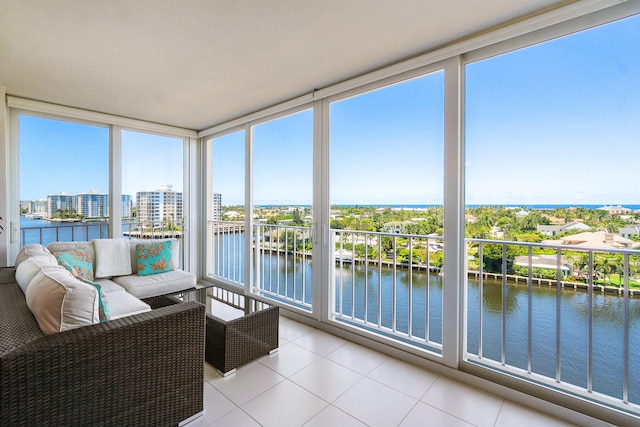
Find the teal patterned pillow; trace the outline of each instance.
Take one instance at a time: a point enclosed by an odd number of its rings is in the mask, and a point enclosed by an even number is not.
[[[65,251],[52,252],[60,266],[64,262],[67,264],[65,268],[71,272],[72,272],[75,277],[81,277],[90,281],[94,280],[93,264],[88,251],[83,249],[73,249]]]
[[[172,257],[171,247],[172,243],[171,241],[165,241],[163,242],[139,244],[136,245],[136,254],[138,269],[138,275],[151,275],[171,271]]]
[[[101,286],[97,283],[76,274],[76,272],[73,267],[64,260],[60,260],[58,264],[66,269],[71,272],[71,274],[79,280],[83,282],[93,286],[97,289],[99,298],[98,301],[98,311],[100,322],[105,322],[109,320],[111,315],[110,306],[107,299],[106,294],[102,290]]]

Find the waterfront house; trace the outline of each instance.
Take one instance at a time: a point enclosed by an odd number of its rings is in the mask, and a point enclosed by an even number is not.
[[[532,268],[540,268],[540,269],[556,271],[558,262],[557,257],[553,255],[540,255],[531,257],[531,263],[528,256],[516,256],[514,259],[514,265],[528,268],[530,264]],[[560,269],[563,278],[567,278],[571,274],[572,270],[565,257],[561,258]]]
[[[505,321],[509,312],[531,303],[511,300],[506,284],[496,293],[502,300],[490,307],[502,323],[483,325],[483,294],[472,305],[466,297],[477,288],[467,285],[467,260],[483,257],[497,271],[511,246],[527,249],[523,241],[505,244],[465,238],[465,191],[474,185],[465,174],[466,123],[501,128],[485,121],[492,115],[504,122],[504,131],[515,124],[482,107],[482,99],[499,97],[492,84],[514,79],[524,89],[534,74],[553,80],[560,67],[538,69],[539,56],[526,60],[529,77],[506,66],[496,67],[478,92],[466,92],[473,65],[503,57],[589,30],[595,39],[577,50],[588,53],[599,48],[599,26],[622,25],[640,14],[639,0],[532,0],[442,1],[400,0],[382,3],[365,0],[306,2],[287,0],[263,2],[182,1],[39,2],[0,0],[0,230],[0,266],[12,266],[21,245],[20,214],[21,126],[30,119],[97,128],[105,153],[90,157],[109,171],[104,187],[108,191],[109,212],[122,212],[123,162],[143,162],[145,153],[134,159],[122,158],[132,133],[170,138],[179,144],[183,158],[144,167],[143,175],[159,169],[179,169],[183,178],[183,267],[203,280],[277,302],[284,316],[282,352],[246,374],[224,379],[228,398],[207,383],[206,402],[213,402],[202,424],[219,421],[223,415],[255,424],[255,418],[268,425],[303,424],[315,416],[316,425],[344,425],[339,420],[373,425],[392,413],[398,417],[387,424],[464,421],[476,425],[521,425],[522,413],[541,426],[557,421],[540,413],[581,425],[639,425],[640,403],[637,384],[628,382],[638,361],[627,354],[614,361],[623,373],[614,378],[619,389],[607,394],[593,387],[593,333],[576,327],[588,341],[579,347],[588,357],[578,383],[567,383],[560,336],[566,324],[562,309],[547,329],[559,337],[542,346],[555,366],[541,373],[530,355],[514,362],[505,341],[492,343],[499,356],[488,358],[489,345],[472,352],[467,340],[491,330],[532,339],[532,329],[514,332]],[[403,263],[427,270],[416,249],[439,241],[438,277],[423,274],[421,300],[427,308],[436,295],[443,309],[433,316],[410,317],[406,324],[432,326],[436,317],[442,326],[431,335],[417,337],[406,327],[356,317],[380,309],[396,314],[397,285],[413,286],[412,273],[392,280],[391,302],[369,298],[367,292],[377,291],[376,268],[366,265],[349,275],[335,276],[337,243],[375,245],[370,254],[380,256],[387,250],[378,234],[331,229],[331,203],[356,205],[358,201],[331,198],[343,186],[355,186],[364,193],[380,191],[368,181],[379,177],[394,183],[396,170],[434,169],[444,164],[434,199],[444,205],[444,236],[390,236],[391,244],[403,248]],[[256,271],[260,254],[246,244],[213,245],[228,228],[213,216],[213,173],[227,165],[225,179],[242,184],[242,212],[225,212],[224,219],[244,218],[228,234],[246,233],[248,242],[266,225],[252,221],[253,197],[262,184],[258,172],[269,168],[282,178],[276,190],[285,197],[299,178],[288,171],[294,162],[290,149],[306,145],[311,186],[306,195],[313,208],[312,282],[303,281],[310,299],[269,294],[262,285],[264,269]],[[393,131],[385,146],[370,146],[343,158],[349,166],[363,164],[367,173],[349,180],[332,180],[330,140],[336,131],[332,106],[372,93],[426,80],[433,92],[406,91],[440,103],[431,110],[406,116],[422,123],[435,116],[433,139],[441,149],[433,158],[408,152],[396,157],[400,142]],[[282,371],[317,361],[325,369],[320,378],[357,379],[361,382],[342,395],[318,397],[292,381],[294,373]],[[571,117],[527,114],[520,121],[533,123],[542,136],[516,133],[509,146],[520,144],[518,136],[525,136],[518,164],[554,133],[568,139],[572,131],[558,128]],[[260,132],[298,113],[304,115],[307,139],[299,138],[287,149],[259,146]],[[337,310],[336,289],[352,280],[365,282],[363,306]],[[603,249],[616,248],[624,257],[635,244],[607,234],[580,242],[575,235],[565,245],[595,244]],[[607,73],[633,68],[623,61],[636,52],[618,51],[620,63],[605,72],[600,83],[580,92],[597,94],[616,79]],[[491,155],[474,167],[489,177],[507,166],[491,148],[474,147]],[[42,166],[42,182],[59,178],[75,166],[72,162]],[[441,387],[400,393],[396,390],[417,377],[422,387],[437,376]],[[430,370],[419,375],[397,361],[376,372],[389,355]],[[239,162],[229,153],[218,156],[214,142],[228,142],[243,153]],[[603,338],[636,348],[627,324],[623,332]],[[66,138],[44,137],[60,152],[75,154]],[[109,236],[120,236],[122,215],[109,217]],[[404,115],[397,106],[414,107],[414,102],[401,102],[383,107],[386,115]],[[474,101],[486,115],[471,123],[466,107]],[[544,107],[573,100],[542,97],[528,104]],[[395,162],[392,167],[363,160],[364,153]],[[232,261],[220,268],[219,249],[234,251]],[[261,406],[276,388],[280,399],[261,412]],[[283,142],[299,128],[283,126],[278,135]],[[328,352],[336,342],[352,352],[329,356]],[[528,99],[519,92],[503,96],[506,109],[515,99]],[[363,107],[344,121],[353,126],[367,110]],[[320,335],[312,352],[303,348],[306,338]],[[251,397],[242,393],[257,383],[264,388]],[[467,320],[480,319],[474,336],[469,331]],[[356,361],[347,368],[336,361],[342,355]],[[365,131],[356,129],[342,139],[364,137]],[[637,73],[629,71],[630,88],[638,86]],[[602,112],[602,116],[624,116],[616,110]],[[147,149],[150,154],[161,146],[156,140]],[[563,68],[593,67],[596,61]],[[416,302],[409,287],[407,308]],[[587,309],[581,319],[593,320],[593,312]],[[615,38],[616,46],[626,35],[622,30]],[[621,305],[633,303],[626,291]],[[500,238],[502,231],[495,227],[491,237]],[[490,132],[483,136],[486,143],[496,136]],[[452,379],[466,385],[463,393]],[[290,418],[304,412],[306,419]],[[233,279],[223,276],[234,269]]]

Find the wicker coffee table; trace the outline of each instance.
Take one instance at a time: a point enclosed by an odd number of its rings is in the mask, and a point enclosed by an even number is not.
[[[196,300],[204,304],[206,308],[206,325],[205,360],[212,365],[225,376],[234,373],[236,368],[263,355],[270,354],[277,351],[278,343],[279,307],[217,286],[207,287],[198,286],[198,289],[183,294],[184,300]]]

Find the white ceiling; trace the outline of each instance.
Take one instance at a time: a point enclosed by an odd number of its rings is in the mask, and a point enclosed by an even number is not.
[[[62,1],[0,0],[0,86],[5,86],[7,94],[197,130],[211,126],[416,55],[559,2],[551,0],[168,0],[68,0]]]

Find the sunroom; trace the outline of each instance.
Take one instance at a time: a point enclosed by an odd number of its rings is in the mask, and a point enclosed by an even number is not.
[[[606,246],[568,247],[535,239],[536,226],[556,220],[590,220],[609,234],[640,221],[635,160],[639,152],[640,2],[635,0],[440,2],[403,1],[372,5],[369,1],[304,3],[286,0],[268,4],[228,4],[221,2],[139,2],[47,4],[2,1],[0,5],[0,130],[3,197],[0,201],[0,265],[11,266],[24,243],[172,233],[181,239],[182,265],[206,282],[279,305],[282,316],[578,424],[630,425],[640,422],[640,357],[639,250]],[[607,216],[596,209],[601,204],[633,207]],[[544,275],[534,262],[545,256]],[[384,224],[399,224],[392,232]]]

